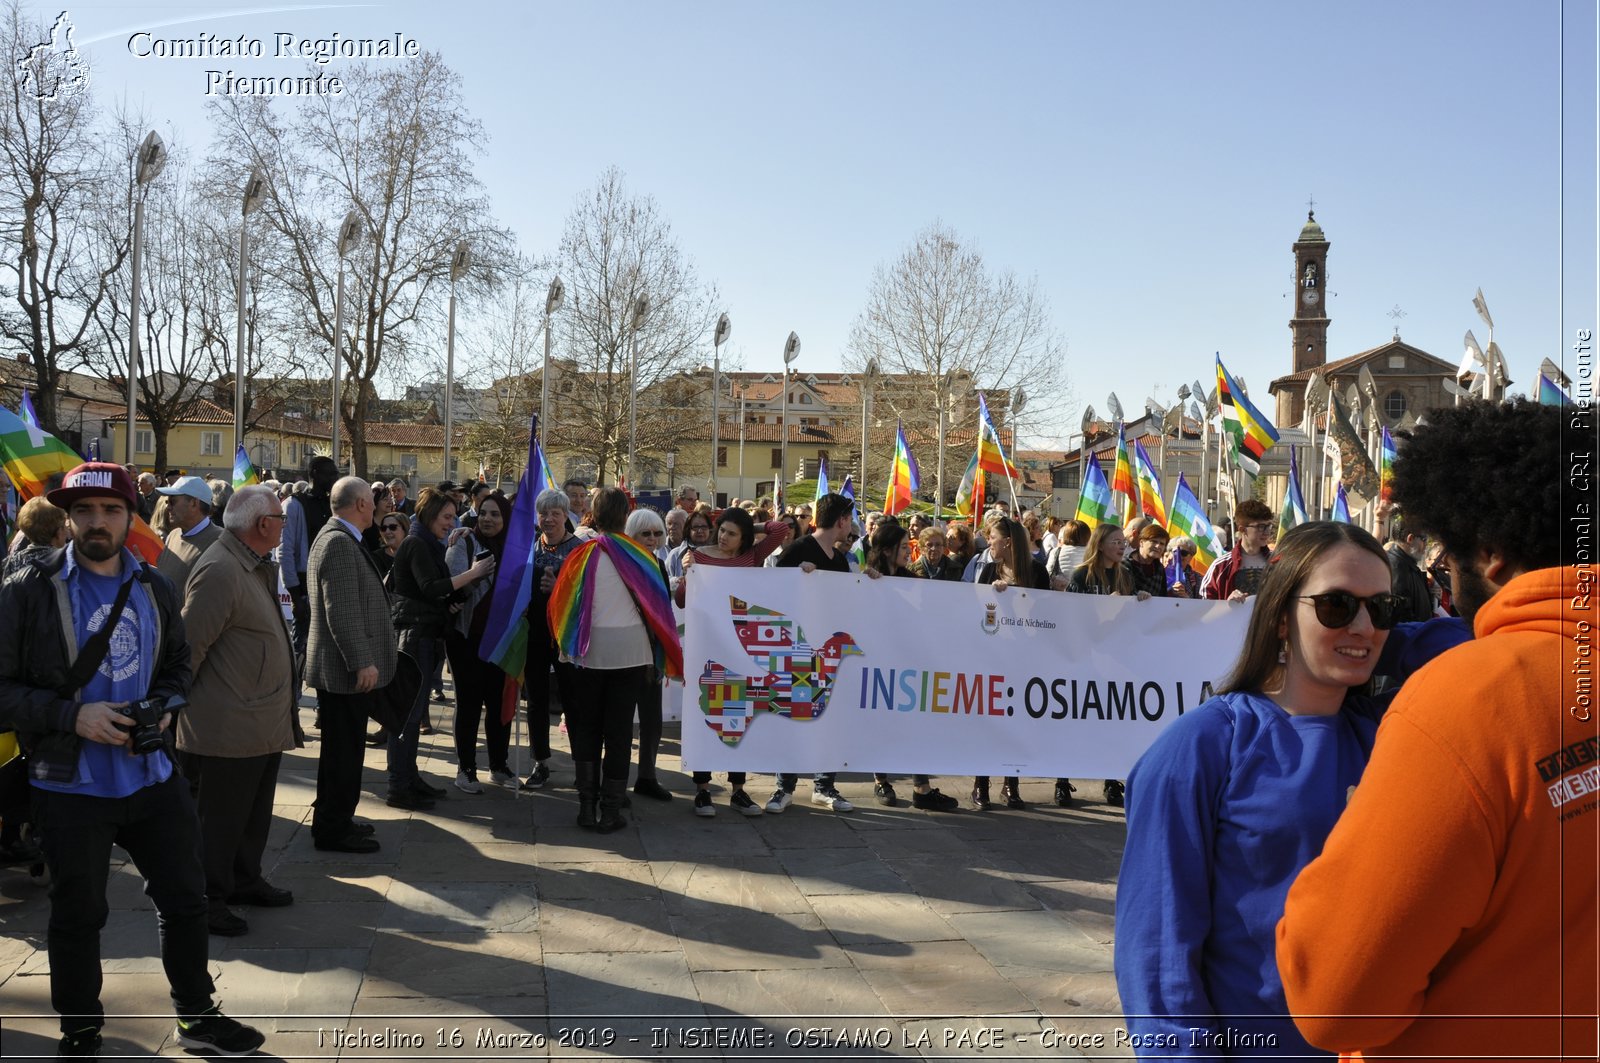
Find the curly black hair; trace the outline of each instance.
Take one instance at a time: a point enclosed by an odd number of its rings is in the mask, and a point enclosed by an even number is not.
[[[1441,541],[1447,552],[1466,564],[1483,549],[1499,552],[1510,564],[1525,571],[1561,565],[1561,408],[1520,399],[1500,404],[1481,401],[1430,410],[1408,444],[1399,450],[1394,469],[1394,499],[1411,531],[1424,530]]]

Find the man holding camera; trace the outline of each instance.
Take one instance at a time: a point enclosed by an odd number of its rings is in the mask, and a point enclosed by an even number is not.
[[[212,1001],[215,988],[208,971],[207,909],[196,812],[187,786],[173,769],[164,740],[190,686],[190,654],[174,586],[124,547],[138,503],[133,481],[121,466],[91,461],[71,470],[48,500],[68,513],[73,541],[0,588],[0,726],[16,729],[29,752],[37,824],[52,882],[48,945],[52,1002],[63,1030],[58,1056],[98,1056],[103,1022],[99,938],[109,912],[106,895],[113,843],[127,852],[146,881],[146,892],[157,908],[163,962],[178,1018],[179,1043],[232,1055],[251,1052],[265,1041],[259,1032],[224,1016]]]

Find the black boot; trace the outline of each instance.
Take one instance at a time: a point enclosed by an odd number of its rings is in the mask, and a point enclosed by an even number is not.
[[[592,830],[596,829],[598,821],[599,780],[600,766],[598,761],[575,761],[576,787],[578,795],[578,812],[576,822],[579,827]]]
[[[601,833],[612,833],[627,826],[627,820],[622,816],[621,812],[626,794],[627,783],[625,779],[605,779],[601,784],[599,803],[599,819],[596,829]]]

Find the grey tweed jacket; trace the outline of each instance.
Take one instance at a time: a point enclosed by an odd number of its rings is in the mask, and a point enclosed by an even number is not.
[[[397,640],[392,622],[389,597],[373,560],[339,520],[329,519],[312,544],[307,569],[309,625],[304,682],[318,690],[344,694],[356,693],[357,674],[362,668],[375,665],[379,671],[377,684],[380,688],[390,682],[396,668]]]

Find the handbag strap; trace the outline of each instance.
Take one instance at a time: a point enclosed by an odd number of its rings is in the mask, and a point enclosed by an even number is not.
[[[136,573],[123,583],[105,623],[86,642],[68,673],[66,681],[60,691],[63,697],[72,698],[87,684],[106,656],[110,642],[130,595],[134,582],[141,577],[141,573]]]

